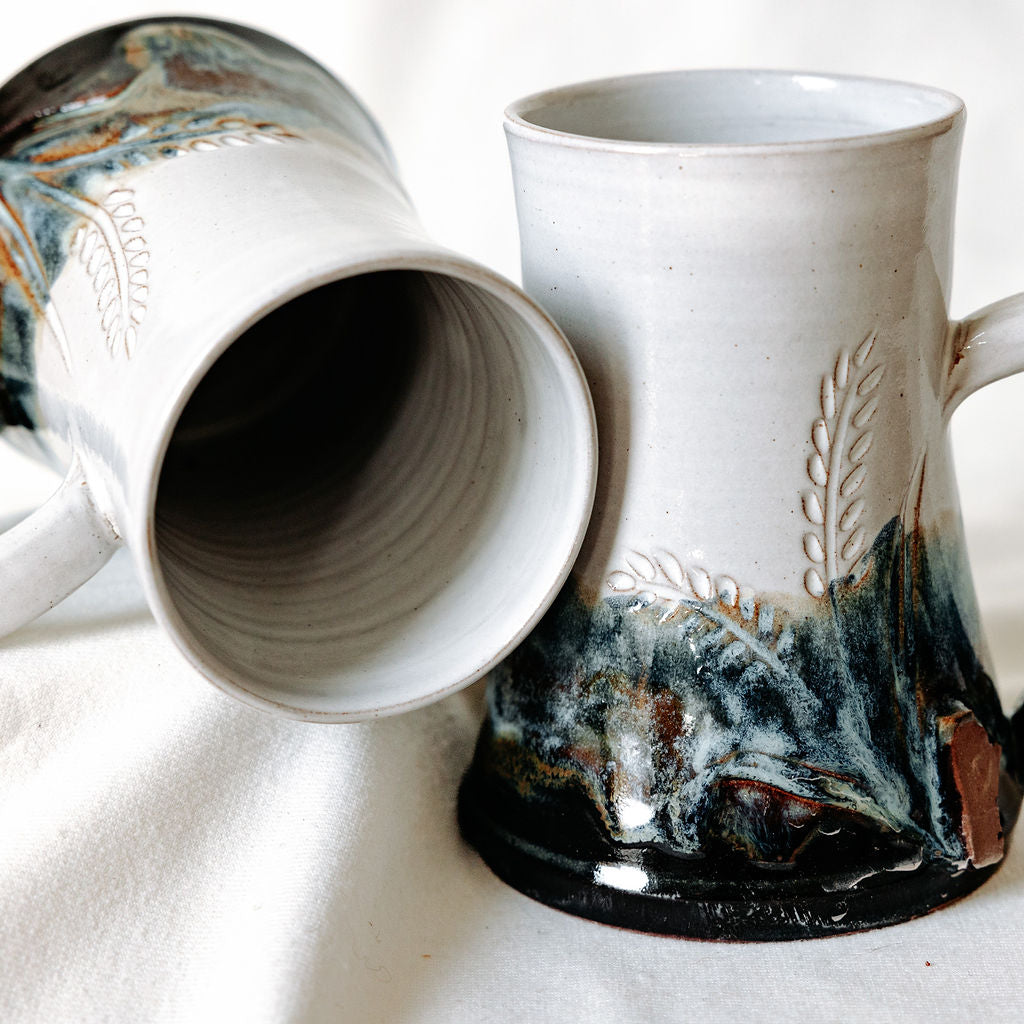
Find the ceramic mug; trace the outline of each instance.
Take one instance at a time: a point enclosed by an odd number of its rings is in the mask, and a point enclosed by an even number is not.
[[[575,556],[593,497],[593,411],[575,358],[549,317],[506,280],[426,239],[397,177],[387,145],[372,119],[344,86],[307,57],[264,33],[215,21],[164,18],[112,26],[67,43],[24,69],[0,90],[0,397],[5,437],[71,469],[50,502],[0,538],[0,633],[10,632],[85,581],[123,543],[131,550],[152,611],[199,671],[237,697],[270,711],[321,721],[351,720],[416,707],[476,679],[527,632],[557,591]]]
[[[892,923],[942,904],[982,882],[998,866],[1021,799],[1018,745],[990,679],[964,547],[947,428],[951,413],[976,388],[1024,367],[1024,297],[1011,298],[957,323],[948,318],[956,171],[964,116],[961,100],[936,89],[870,79],[779,72],[711,71],[659,74],[598,82],[537,95],[512,105],[506,119],[520,218],[525,288],[553,312],[578,352],[594,396],[601,439],[598,499],[583,550],[564,593],[533,636],[490,679],[488,720],[462,794],[462,827],[498,873],[531,895],[574,912],[633,927],[705,937],[763,939],[805,937]]]

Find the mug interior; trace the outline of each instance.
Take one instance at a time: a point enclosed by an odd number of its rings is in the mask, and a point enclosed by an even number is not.
[[[231,345],[197,385],[174,428],[161,471],[154,506],[156,556],[180,642],[210,678],[297,714],[357,718],[428,700],[431,689],[455,688],[477,677],[533,622],[550,589],[560,583],[582,522],[566,520],[567,495],[587,488],[578,419],[558,382],[565,377],[549,345],[510,305],[476,285],[440,273],[394,270],[363,274],[320,287],[268,314]]]
[[[955,115],[963,107],[959,98],[937,89],[884,80],[787,72],[725,70],[672,72],[605,80],[559,89],[529,97],[508,108],[509,122],[588,138],[631,143],[686,145],[757,145],[850,139],[934,125]]]

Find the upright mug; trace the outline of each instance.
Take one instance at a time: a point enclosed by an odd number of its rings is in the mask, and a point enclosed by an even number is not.
[[[247,28],[192,18],[162,18],[112,26],[72,41],[31,64],[0,89],[0,408],[5,436],[70,469],[63,486],[45,506],[0,538],[0,635],[38,614],[88,578],[121,542],[130,548],[152,610],[199,671],[236,696],[266,710],[321,721],[352,720],[416,707],[475,679],[525,635],[557,592],[578,548],[593,495],[594,416],[576,359],[549,317],[507,281],[424,237],[380,131],[353,95],[321,66],[277,39]]]
[[[947,429],[952,411],[976,388],[1024,367],[1024,297],[1008,299],[956,324],[948,319],[955,185],[964,114],[961,100],[937,89],[859,78],[777,72],[711,71],[656,74],[587,84],[531,96],[507,111],[527,290],[553,313],[577,349],[594,397],[601,441],[597,503],[583,551],[566,588],[533,637],[490,677],[488,718],[460,800],[463,829],[500,876],[541,900],[586,916],[654,931],[718,938],[772,939],[814,936],[887,924],[924,912],[970,890],[996,870],[1021,799],[1017,742],[990,679],[965,553]]]

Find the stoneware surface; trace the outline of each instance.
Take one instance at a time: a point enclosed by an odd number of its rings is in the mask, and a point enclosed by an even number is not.
[[[986,654],[966,559],[947,431],[950,414],[969,393],[1024,366],[1024,298],[1009,299],[957,324],[949,321],[952,221],[964,106],[948,92],[890,82],[802,73],[729,71],[668,73],[597,82],[530,97],[511,106],[506,119],[520,223],[525,287],[551,310],[577,349],[595,400],[602,443],[596,512],[570,582],[536,633],[490,678],[488,718],[463,793],[462,826],[498,873],[533,896],[583,915],[646,929],[715,938],[775,939],[814,936],[892,923],[942,904],[982,882],[1001,861],[1020,800],[1017,741],[984,666]]]
[[[264,714],[207,684],[149,612],[129,551],[122,549],[96,576],[59,606],[0,642],[0,1016],[4,1024],[226,1024],[554,1024],[613,1021],[617,1024],[964,1024],[1018,1024],[1024,1016],[1024,850],[1019,831],[995,877],[955,905],[894,927],[807,941],[759,944],[692,941],[610,927],[539,904],[499,880],[457,833],[455,790],[470,760],[484,708],[479,683],[414,713],[336,728]],[[862,0],[855,4],[751,0],[564,0],[429,0],[352,0],[332,5],[316,0],[202,0],[204,12],[256,25],[301,47],[355,88],[383,125],[420,218],[432,236],[517,280],[520,254],[501,112],[512,99],[566,83],[666,68],[721,66],[810,68],[932,83],[963,96],[968,109],[958,194],[951,313],[958,318],[1024,286],[1023,7],[1015,0]],[[1008,709],[1024,692],[1023,373],[970,396],[952,417],[957,472],[971,563],[994,675]],[[106,22],[168,10],[168,0],[52,0],[6,6],[0,41],[0,81],[58,41]],[[0,524],[7,527],[46,499],[60,477],[0,442]],[[812,395],[799,437],[817,416]]]
[[[280,713],[333,722],[405,710],[470,683],[513,647],[549,604],[572,564],[592,500],[595,447],[592,409],[576,360],[553,322],[509,282],[427,240],[398,179],[379,128],[348,90],[310,58],[262,32],[212,21],[157,19],[100,29],[43,56],[0,88],[0,407],[5,438],[69,470],[64,485],[38,513],[0,538],[0,634],[12,631],[85,581],[122,542],[130,548],[154,614],[201,673],[242,699]]]

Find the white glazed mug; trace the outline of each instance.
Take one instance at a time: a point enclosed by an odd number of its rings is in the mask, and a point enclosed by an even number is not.
[[[510,107],[506,118],[522,241],[524,287],[556,316],[581,359],[597,408],[601,453],[596,509],[569,587],[531,638],[490,678],[490,715],[462,795],[463,827],[497,871],[523,890],[566,909],[624,925],[713,938],[801,938],[885,924],[921,913],[979,884],[1000,863],[1021,797],[1020,727],[1012,729],[992,685],[964,548],[947,428],[954,408],[977,387],[1024,367],[1024,297],[1011,298],[960,322],[949,321],[953,213],[964,106],[941,90],[891,82],[785,72],[711,71],[658,74],[584,84],[529,97]]]
[[[395,173],[388,148],[374,122],[344,86],[306,56],[261,32],[206,20],[166,18],[112,26],[66,44],[27,67],[0,90],[1,402],[5,437],[69,468],[64,484],[46,505],[0,538],[0,634],[12,631],[83,583],[121,543],[130,548],[153,613],[200,672],[235,696],[268,710],[320,721],[352,720],[416,707],[476,679],[526,633],[558,590],[576,554],[592,499],[595,447],[592,408],[574,356],[554,324],[512,284],[426,239]]]

